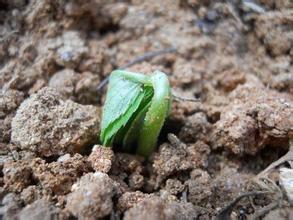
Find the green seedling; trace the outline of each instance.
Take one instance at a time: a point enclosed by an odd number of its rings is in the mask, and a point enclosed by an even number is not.
[[[120,145],[125,152],[134,152],[145,157],[149,156],[154,151],[160,131],[170,111],[171,103],[171,91],[168,79],[166,75],[159,71],[155,71],[152,76],[148,76],[143,74],[130,72],[122,70],[116,70],[111,73],[109,80],[109,85],[103,110],[100,138],[104,146],[110,146],[114,144]]]

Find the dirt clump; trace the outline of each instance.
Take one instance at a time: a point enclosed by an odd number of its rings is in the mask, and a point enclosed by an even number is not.
[[[158,152],[154,155],[153,168],[157,176],[158,180],[162,180],[169,176],[178,172],[186,171],[194,169],[201,167],[204,167],[207,159],[207,157],[210,151],[209,146],[203,143],[198,142],[195,144],[187,145],[179,141],[179,139],[174,135],[169,135],[170,144],[166,143],[160,146]]]
[[[144,174],[146,170],[143,165],[144,158],[140,157],[142,156],[128,154],[126,153],[117,153],[119,152],[115,153],[115,159],[113,162],[111,170],[112,178],[114,177],[115,183],[116,185],[117,183],[117,194],[121,196],[124,193],[132,190],[135,191],[142,188],[144,185],[146,180],[145,179]]]
[[[1,218],[6,219],[11,219],[15,218],[17,214],[21,209],[21,202],[19,198],[16,194],[12,193],[8,193],[2,198],[0,210],[0,214]]]
[[[82,151],[85,147],[96,139],[96,135],[99,131],[99,110],[92,106],[86,106],[80,105],[69,100],[64,100],[60,94],[51,88],[44,88],[37,93],[34,94],[22,103],[12,121],[12,142],[24,150],[29,150],[35,152],[39,155],[45,157],[57,155],[61,155],[65,153],[74,153]]]
[[[117,207],[119,211],[123,212],[132,207],[141,201],[145,199],[150,197],[150,195],[148,194],[143,193],[140,191],[136,191],[132,192],[125,192],[118,200]]]
[[[41,200],[36,200],[36,201],[29,205],[28,205],[18,213],[17,218],[21,220],[30,219],[42,220],[41,219],[47,220],[54,219],[58,219],[59,213],[60,210],[57,208],[52,204],[44,199],[39,199]]]
[[[39,158],[32,159],[28,160],[16,161],[7,161],[4,165],[3,170],[5,189],[15,192],[21,192],[24,199],[28,203],[36,198],[41,195],[47,195],[50,197],[56,195],[64,195],[70,192],[71,187],[74,182],[81,176],[85,173],[90,172],[90,167],[86,159],[80,155],[76,154],[75,155],[62,162],[60,161],[49,163]]]
[[[99,99],[100,101],[99,92],[97,88],[100,83],[100,79],[99,75],[94,74],[91,72],[83,72],[80,77],[78,82],[76,83],[74,92],[76,99],[75,97],[76,102],[83,104],[89,104],[96,103]]]
[[[218,198],[210,202],[216,207],[225,207],[225,205],[230,203],[232,199],[245,192],[245,188],[249,183],[252,177],[250,174],[240,173],[238,172],[237,167],[233,167],[227,166],[222,168],[220,172],[211,182],[211,187],[212,195],[210,195],[214,198]]]
[[[23,100],[25,95],[21,92],[16,90],[7,89],[3,89],[1,90],[0,91],[0,143],[9,143],[11,134],[11,122],[17,108]]]
[[[200,169],[196,169],[190,172],[190,176],[191,178],[185,182],[186,187],[187,185],[188,191],[188,201],[189,201],[196,205],[203,204],[208,204],[210,199],[212,195],[212,188],[210,184],[211,184],[212,179],[210,175],[205,171]]]
[[[113,189],[113,184],[112,180],[107,176],[109,175],[99,172],[94,173],[89,173],[85,175],[76,183],[72,187],[72,191],[67,197],[67,202],[66,207],[75,217],[80,218],[85,218],[89,219],[100,218],[110,215],[113,206],[112,197],[114,192]]]
[[[207,213],[215,215],[218,211],[213,207],[219,208],[223,208],[230,203],[232,199],[245,192],[247,186],[251,180],[252,176],[251,174],[242,173],[238,172],[239,166],[228,162],[215,174],[210,174],[206,171],[201,169],[197,169],[193,170],[190,174],[190,178],[185,183],[187,190],[187,195],[188,201],[197,206],[204,206]]]
[[[171,195],[177,195],[177,194],[182,192],[183,191],[185,187],[184,184],[182,184],[180,180],[174,179],[168,179],[166,182],[165,188],[167,192],[168,191]]]
[[[48,85],[53,88],[54,88],[67,99],[70,99],[79,103],[86,104],[95,103],[98,99],[98,92],[97,88],[100,82],[99,76],[94,74],[90,72],[84,72],[80,74],[76,72],[72,69],[64,69],[57,72],[51,77]]]
[[[174,64],[173,65],[173,71],[171,76],[170,79],[173,86],[187,88],[191,87],[200,88],[201,79],[202,79],[201,73],[196,67],[195,63],[186,62],[186,60],[182,59],[176,59]]]
[[[62,36],[58,39],[55,41],[60,41],[61,46],[57,49],[56,54],[56,63],[67,68],[75,68],[79,63],[83,56],[88,52],[88,48],[85,45],[85,41],[80,38],[79,33],[80,32],[72,31],[66,31],[68,32],[64,32]]]
[[[115,192],[115,197],[116,199],[121,197],[124,193],[132,191],[130,189],[130,188],[126,182],[127,175],[125,173],[121,173],[123,174],[116,176],[118,175],[110,175],[110,177],[113,181],[113,184]]]
[[[163,219],[190,219],[195,218],[197,217],[199,213],[191,203],[171,202],[167,202],[163,200],[158,197],[153,197],[155,198],[151,198],[143,200],[133,207],[126,211],[124,219],[127,220],[141,219],[139,220],[148,219],[152,219],[156,220]]]
[[[115,156],[115,160],[113,166],[113,174],[116,174],[116,172],[123,172],[128,174],[135,173],[141,173],[143,170],[144,169],[142,163],[144,160],[141,156],[128,154],[124,153],[116,153]]]
[[[212,126],[208,121],[207,116],[202,112],[198,112],[186,118],[184,125],[181,129],[179,135],[180,139],[185,142],[190,143],[196,142],[198,140],[202,140],[207,141],[207,137],[209,136],[209,132],[211,131]]]
[[[49,86],[56,89],[59,93],[67,99],[73,99],[74,95],[75,86],[80,76],[71,69],[64,69],[62,70],[57,72],[51,77],[49,82]]]
[[[142,188],[144,184],[144,176],[140,174],[134,173],[132,174],[128,177],[129,186],[132,190],[136,190]]]
[[[173,126],[178,129],[177,126],[178,126],[180,130],[182,126],[187,117],[193,114],[194,112],[202,110],[202,108],[201,104],[193,102],[173,102],[171,111],[170,118],[169,120],[174,123]],[[189,97],[190,95],[190,93],[181,92],[179,93],[178,94],[176,90],[176,95],[179,95],[183,97]]]
[[[10,191],[15,192],[20,192],[27,187],[32,184],[33,184],[32,175],[32,170],[30,166],[30,162],[28,161],[14,162],[16,161],[7,161],[4,165],[3,169],[4,181],[4,187]]]
[[[32,185],[30,186],[29,186],[22,191],[20,196],[22,201],[25,203],[23,204],[30,204],[35,201],[41,198],[41,191],[37,186],[33,185]]]
[[[286,72],[282,72],[284,73],[280,73],[277,75],[272,77],[270,85],[272,89],[273,88],[279,91],[288,91],[291,95],[293,92],[293,78],[291,74]]]
[[[17,108],[23,100],[24,99],[24,95],[22,92],[15,90],[7,89],[9,90],[2,89],[0,93],[0,117],[2,118],[7,115],[11,113],[17,109]]]
[[[245,73],[239,69],[235,68],[231,68],[217,75],[218,79],[217,83],[220,88],[227,92],[232,91],[239,85],[244,84],[246,81]]]
[[[104,147],[99,145],[95,145],[92,149],[92,151],[88,158],[88,160],[95,171],[99,171],[102,172],[107,173],[110,171],[112,164],[114,161],[115,157],[114,153],[111,148],[107,147]]]
[[[230,96],[231,104],[227,106],[226,111],[221,115],[221,119],[215,124],[214,135],[213,140],[214,146],[223,146],[231,150],[236,154],[254,154],[267,145],[273,145],[277,138],[284,147],[288,146],[288,139],[292,131],[293,124],[292,117],[292,100],[287,96],[279,94],[276,92],[259,88],[243,86],[236,89]]]
[[[279,12],[277,11],[267,13],[261,16],[258,16],[256,22],[256,34],[258,38],[262,40],[267,50],[274,56],[278,56],[288,54],[292,48],[292,44],[293,34],[292,29],[288,28],[293,21],[293,15],[292,10],[283,10]]]
[[[35,179],[40,185],[44,194],[51,195],[64,195],[70,192],[71,187],[78,179],[80,177],[84,174],[90,171],[90,167],[85,157],[84,159],[80,154],[76,154],[64,161],[60,161],[49,163],[47,163],[43,160],[39,159],[35,159],[31,164],[31,169],[33,169],[33,175]]]

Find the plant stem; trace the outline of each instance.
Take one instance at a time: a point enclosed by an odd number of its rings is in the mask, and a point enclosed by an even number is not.
[[[147,157],[152,153],[156,145],[159,134],[161,129],[168,114],[171,101],[171,94],[169,82],[167,76],[163,73],[157,70],[152,77],[151,75],[151,82],[154,89],[154,95],[152,99],[151,104],[148,110],[139,134],[138,143],[137,154]]]

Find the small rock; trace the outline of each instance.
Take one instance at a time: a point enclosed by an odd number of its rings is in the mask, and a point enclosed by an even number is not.
[[[83,55],[87,52],[88,52],[88,48],[85,45],[85,44],[84,40],[80,37],[78,32],[74,31],[66,31],[59,40],[63,43],[61,47],[57,49],[57,54],[56,61],[59,65],[67,67],[72,68],[76,67],[79,63]]]
[[[16,219],[16,216],[19,211],[21,208],[21,203],[17,195],[13,193],[8,193],[2,200],[2,202],[0,208],[0,218],[3,219]]]
[[[176,195],[184,190],[184,186],[179,180],[175,179],[169,179],[166,181],[166,185],[165,187],[168,192],[173,195]]]
[[[93,169],[96,171],[107,173],[110,171],[112,164],[114,160],[114,153],[111,148],[107,147],[104,147],[99,145],[95,145],[92,150],[91,154],[89,155],[88,159],[91,164]]]
[[[72,186],[72,193],[68,194],[66,207],[73,215],[79,219],[92,219],[105,217],[111,213],[113,205],[112,201],[113,191],[113,183],[111,179],[110,179],[108,175],[101,172],[94,173],[89,173],[83,176],[77,183]]]
[[[30,205],[27,205],[23,210],[22,209],[18,215],[18,219],[21,220],[33,219],[36,220],[47,220],[58,219],[58,214],[59,210],[53,205],[44,199],[41,199],[36,201]]]
[[[61,156],[57,159],[57,162],[64,162],[68,161],[71,157],[70,154],[66,154]]]
[[[134,173],[130,175],[129,178],[129,184],[130,188],[136,190],[141,188],[144,184],[144,178],[143,176],[139,174]]]

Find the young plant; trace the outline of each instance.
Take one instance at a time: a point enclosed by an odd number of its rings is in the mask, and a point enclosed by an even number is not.
[[[116,144],[120,145],[124,151],[133,152],[146,157],[152,153],[156,145],[160,131],[170,110],[171,104],[171,92],[169,82],[167,76],[163,73],[159,71],[155,71],[152,76],[148,76],[143,74],[130,72],[122,70],[116,70],[111,73],[109,81],[109,85],[103,110],[100,139],[105,146]]]

